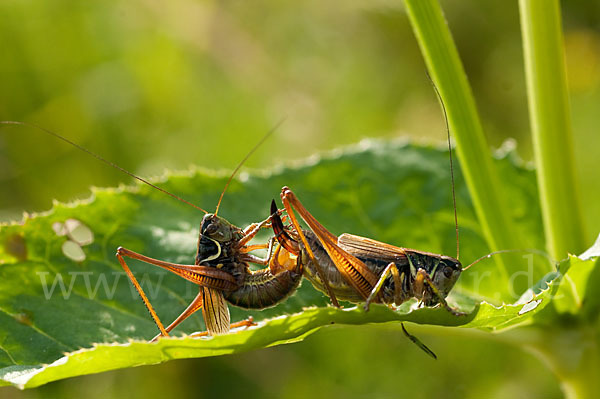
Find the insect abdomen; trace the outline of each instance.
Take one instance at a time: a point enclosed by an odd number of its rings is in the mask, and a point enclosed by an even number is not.
[[[364,301],[364,298],[360,294],[341,274],[327,253],[312,231],[306,230],[302,230],[310,246],[312,251],[324,274],[326,280],[338,299],[355,303]],[[305,277],[311,282],[316,289],[326,294],[328,293],[317,273],[315,266],[304,249],[301,254]],[[382,272],[386,265],[381,266],[374,264],[367,265],[378,274]]]
[[[269,268],[248,274],[243,282],[241,287],[234,291],[224,293],[226,300],[236,306],[247,309],[262,309],[273,306],[283,301],[295,291],[301,281],[302,273],[300,269],[292,270],[286,270],[273,274]]]

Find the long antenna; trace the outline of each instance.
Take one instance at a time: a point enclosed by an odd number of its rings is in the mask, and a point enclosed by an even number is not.
[[[459,260],[459,228],[458,223],[456,202],[454,174],[453,165],[452,148],[451,144],[450,131],[448,119],[446,108],[441,95],[437,87],[428,72],[426,71],[427,76],[429,79],[433,87],[441,105],[443,110],[447,133],[448,144],[449,154],[449,159],[451,175],[452,195],[454,211],[454,219],[455,223],[457,254],[456,259]]]
[[[481,257],[462,269],[463,272],[468,269],[474,265],[494,255],[504,253],[527,252],[534,253],[546,257],[551,263],[555,264],[557,263],[550,255],[545,252],[541,250],[533,249],[507,249],[495,251]]]
[[[176,195],[171,193],[128,171],[112,162],[107,160],[99,155],[79,145],[60,135],[40,126],[31,123],[15,121],[0,121],[0,124],[7,125],[19,125],[34,128],[53,136],[90,155],[102,162],[114,168],[147,185],[172,197],[205,213],[209,213],[207,211],[200,207]]]
[[[237,166],[232,173],[227,181],[218,201],[214,215],[217,215],[224,195],[231,182],[239,170],[250,156],[271,136],[280,125],[284,122],[285,118],[282,118],[279,122],[274,125],[261,139],[247,154]]]

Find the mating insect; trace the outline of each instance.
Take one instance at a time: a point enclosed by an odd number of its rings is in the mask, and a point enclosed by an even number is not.
[[[231,328],[252,325],[251,319],[231,324],[227,302],[244,309],[264,309],[275,305],[290,296],[299,284],[302,276],[301,269],[296,256],[291,254],[279,246],[264,259],[248,253],[253,250],[265,248],[271,244],[247,245],[260,229],[270,227],[270,217],[259,223],[252,224],[243,230],[219,216],[208,212],[202,219],[199,236],[197,253],[194,265],[182,265],[153,259],[121,247],[118,247],[116,256],[140,295],[160,331],[153,341],[160,336],[168,336],[169,332],[200,308],[207,328],[207,333],[192,334],[196,336],[226,334]],[[166,269],[199,286],[199,293],[185,310],[170,325],[165,328],[141,287],[125,262],[124,257],[136,259]],[[255,271],[250,270],[248,262],[267,266],[269,267]]]
[[[440,304],[457,316],[462,314],[449,306],[445,299],[463,270],[460,262],[456,258],[411,249],[398,247],[367,238],[345,233],[337,237],[320,224],[304,207],[297,197],[288,187],[283,187],[280,195],[293,227],[286,229],[276,212],[272,217],[272,223],[275,234],[281,245],[290,252],[300,257],[305,277],[319,290],[327,294],[335,306],[339,306],[338,299],[353,302],[365,302],[366,311],[372,302],[398,305],[413,297],[428,306]],[[302,229],[299,224],[294,209],[308,225],[310,230]],[[277,210],[273,201],[272,212]]]
[[[399,305],[411,298],[415,298],[427,306],[441,305],[454,315],[460,316],[465,314],[452,308],[446,301],[446,297],[458,279],[463,269],[459,260],[452,257],[395,246],[367,238],[345,233],[338,237],[332,234],[313,217],[288,187],[282,187],[281,198],[291,222],[291,226],[285,227],[279,215],[275,201],[271,203],[272,225],[276,238],[285,249],[291,253],[297,255],[303,267],[303,274],[316,288],[329,296],[334,306],[339,307],[338,299],[355,303],[364,302],[364,308],[366,312],[372,302],[393,305]],[[409,333],[402,323],[402,330],[407,337],[435,360],[436,354],[417,338]],[[310,230],[302,229],[295,214],[294,209],[309,226]]]
[[[303,267],[303,274],[316,288],[329,296],[334,306],[339,307],[338,299],[357,303],[365,301],[364,308],[367,312],[371,302],[393,305],[399,305],[414,297],[427,306],[441,305],[454,315],[460,316],[465,314],[452,308],[446,301],[446,297],[458,279],[463,269],[459,260],[452,257],[395,246],[367,238],[345,233],[338,237],[332,234],[309,213],[296,196],[288,187],[283,187],[281,194],[282,201],[292,224],[287,228],[283,225],[274,200],[271,205],[273,231],[277,239],[284,248],[291,253],[297,255]],[[407,337],[435,360],[436,354],[417,338],[409,333],[402,324],[402,330]],[[309,226],[310,230],[302,229],[295,215],[294,209]]]
[[[426,306],[441,305],[454,315],[464,315],[447,304],[446,298],[458,279],[463,269],[459,259],[459,235],[454,182],[452,152],[449,127],[446,119],[446,126],[448,142],[457,248],[457,258],[395,246],[368,238],[345,233],[338,237],[331,233],[315,219],[288,187],[283,187],[280,196],[293,228],[286,230],[278,213],[274,212],[277,208],[273,200],[271,207],[273,229],[277,239],[286,250],[299,256],[304,268],[304,274],[316,288],[327,294],[335,306],[339,307],[338,299],[354,302],[365,302],[364,307],[367,311],[371,302],[399,305],[411,298],[415,298]],[[295,214],[294,209],[307,224],[311,230],[302,229]],[[446,111],[437,88],[433,85],[435,91],[439,98],[445,115]]]
[[[101,161],[154,188],[205,213],[201,223],[194,265],[183,265],[154,259],[119,246],[116,255],[118,260],[145,304],[160,332],[153,340],[166,335],[178,325],[201,308],[208,332],[195,335],[215,335],[227,333],[232,327],[247,326],[254,324],[251,319],[231,324],[229,310],[226,302],[247,309],[262,309],[273,306],[282,301],[294,292],[302,277],[300,265],[296,256],[278,245],[273,249],[273,239],[265,244],[249,245],[249,241],[262,229],[269,228],[271,216],[262,222],[252,224],[244,229],[235,226],[223,218],[217,215],[222,198],[229,184],[246,159],[261,145],[276,128],[271,129],[255,147],[251,150],[234,171],[223,189],[214,214],[207,211],[161,188],[105,159],[58,134],[38,126],[20,122],[2,121],[2,124],[22,125],[33,127],[57,138],[93,156]],[[163,268],[199,286],[199,292],[186,309],[169,325],[165,328],[146,295],[125,261],[125,257],[131,258]],[[249,253],[255,250],[269,248],[267,258],[261,258]],[[268,266],[255,272],[250,270],[249,263]]]
[[[414,297],[426,306],[440,305],[456,316],[466,315],[452,308],[445,299],[464,270],[495,253],[507,252],[512,250],[497,251],[479,259],[464,268],[459,260],[459,237],[454,184],[452,153],[449,128],[446,119],[451,174],[457,249],[457,258],[406,248],[398,247],[371,239],[346,233],[336,236],[319,223],[303,205],[295,194],[287,187],[282,188],[281,199],[290,220],[290,225],[285,227],[279,215],[275,201],[271,205],[273,231],[278,241],[287,251],[298,256],[303,267],[303,274],[312,283],[314,287],[328,295],[334,306],[339,307],[338,299],[355,303],[364,302],[364,308],[367,312],[371,303],[381,303],[391,305],[399,305]],[[402,324],[403,332],[425,352],[435,358],[435,354],[415,337],[409,334]],[[301,227],[295,213],[296,211],[308,226],[308,230]],[[447,115],[442,101],[443,115]],[[440,99],[439,92],[434,88]]]

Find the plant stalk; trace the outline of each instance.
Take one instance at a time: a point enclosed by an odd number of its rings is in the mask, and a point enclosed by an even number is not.
[[[488,245],[492,251],[510,248],[520,248],[522,244],[515,225],[509,212],[497,173],[493,166],[489,146],[485,138],[472,93],[455,45],[439,4],[437,0],[405,0],[409,18],[418,41],[429,72],[439,91],[446,109],[450,129],[456,140],[456,147],[462,170]],[[508,273],[519,269],[507,270],[505,265],[497,259],[504,281],[508,281]]]
[[[543,219],[547,248],[551,256],[556,259],[563,259],[570,253],[578,253],[585,248],[585,232],[578,199],[578,192],[575,182],[574,154],[570,110],[567,88],[564,48],[561,27],[559,0],[519,0],[522,31],[529,110]]]

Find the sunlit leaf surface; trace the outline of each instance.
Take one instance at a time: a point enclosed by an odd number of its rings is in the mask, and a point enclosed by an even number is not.
[[[357,324],[407,321],[437,325],[471,327],[493,332],[522,323],[528,323],[548,305],[561,277],[558,273],[531,294],[513,293],[515,305],[503,305],[494,300],[498,292],[510,291],[511,281],[496,275],[492,261],[484,261],[464,274],[449,301],[469,315],[456,318],[442,308],[418,308],[410,301],[396,310],[376,305],[368,312],[347,303],[343,310],[327,307],[327,298],[305,281],[295,295],[275,308],[250,312],[230,307],[234,322],[252,315],[259,326],[208,339],[187,338],[183,335],[205,329],[199,312],[175,330],[174,338],[146,344],[158,331],[113,255],[119,245],[155,258],[181,263],[193,263],[201,213],[143,185],[132,188],[97,190],[90,202],[56,206],[50,213],[29,217],[23,223],[2,226],[0,239],[0,385],[36,386],[66,377],[181,358],[227,354],[297,341],[318,329],[333,324]],[[276,168],[269,172],[244,174],[229,187],[219,213],[240,227],[267,218],[271,199],[278,199],[281,186],[290,186],[312,213],[334,233],[350,232],[398,245],[456,256],[447,151],[399,142],[365,142],[360,145],[314,159],[299,166]],[[130,264],[164,323],[173,320],[197,294],[196,286],[156,268],[133,260]],[[533,173],[505,157],[496,161],[505,178],[512,180],[513,209],[525,233],[540,229]],[[158,182],[162,187],[212,211],[228,176],[192,170]],[[456,171],[456,187],[461,233],[461,259],[465,265],[488,252],[480,234],[460,172]],[[561,305],[567,310],[579,305],[575,296],[586,294],[578,289]],[[531,239],[524,248],[542,247],[539,236],[526,233]],[[547,270],[535,270],[531,277],[536,284],[552,267]],[[588,275],[580,273],[572,277],[576,283]]]

